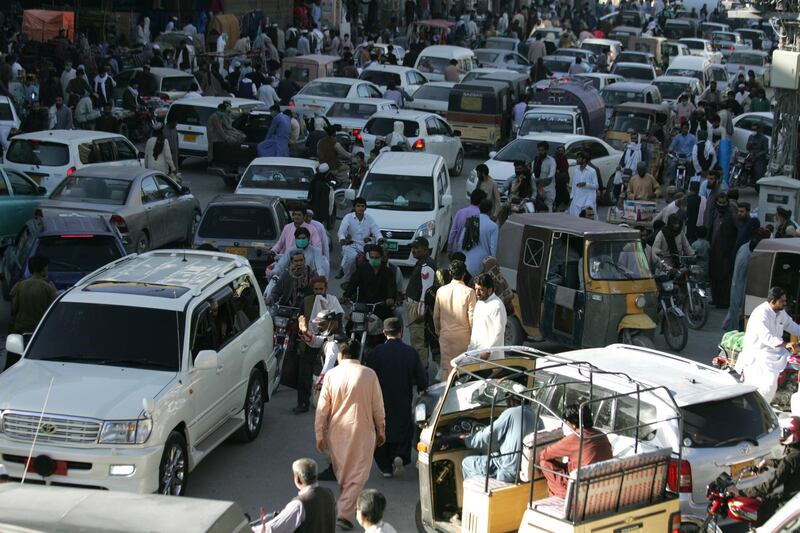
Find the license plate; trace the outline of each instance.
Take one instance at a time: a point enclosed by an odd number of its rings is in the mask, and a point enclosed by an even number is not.
[[[399,249],[398,242],[396,241],[386,241],[387,250],[390,251],[396,251]]]
[[[223,250],[227,253],[237,255],[245,257],[247,256],[247,249],[243,247],[227,247]]]
[[[636,523],[638,524],[634,524],[615,529],[613,533],[629,533],[629,532],[641,530],[643,528],[643,524],[641,523]]]
[[[197,142],[198,135],[194,134],[184,134],[182,139],[186,142],[193,142],[191,143]]]
[[[738,463],[731,465],[731,477],[735,479],[738,477],[741,472],[747,468],[755,466],[755,461],[753,460]],[[753,476],[753,473],[747,473],[742,476],[743,480]]]

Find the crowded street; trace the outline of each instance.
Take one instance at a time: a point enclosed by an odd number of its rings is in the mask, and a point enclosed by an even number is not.
[[[800,129],[800,7],[798,0],[306,0],[266,3],[244,0],[125,1],[69,0],[57,7],[21,0],[0,8],[0,530],[270,533],[356,531],[371,533],[639,532],[714,533],[793,531],[800,516]]]

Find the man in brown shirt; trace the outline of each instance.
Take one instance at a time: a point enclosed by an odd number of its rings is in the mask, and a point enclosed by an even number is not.
[[[542,450],[540,457],[540,464],[547,482],[550,495],[565,498],[569,480],[569,473],[581,466],[585,466],[590,464],[607,460],[613,457],[612,447],[606,435],[593,428],[593,419],[589,405],[579,406],[574,404],[565,408],[564,419],[566,424],[574,431],[556,443]],[[581,452],[581,421],[582,417],[583,427],[582,433],[583,439]],[[580,452],[581,464],[577,465]],[[567,462],[562,461],[564,457],[568,458]]]
[[[57,291],[53,283],[47,280],[48,259],[43,256],[32,256],[28,262],[29,278],[19,282],[12,288],[11,293],[12,305],[10,331],[14,333],[29,333],[33,332],[50,305],[57,298]]]
[[[647,164],[644,162],[639,162],[637,166],[637,174],[631,177],[627,187],[627,199],[632,200],[642,200],[655,201],[660,194],[660,186],[655,178],[647,172]]]

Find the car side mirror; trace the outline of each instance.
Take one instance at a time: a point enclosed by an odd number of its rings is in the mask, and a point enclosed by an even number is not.
[[[42,186],[38,186],[37,189],[37,194],[41,196],[43,196],[47,194],[47,190],[46,188]]]
[[[22,356],[25,348],[24,343],[24,339],[22,335],[18,334],[11,334],[7,336],[5,343],[6,351],[10,353]]]
[[[497,153],[497,151],[490,151],[489,154],[489,158],[492,159],[494,158]]]
[[[414,415],[415,423],[419,425],[424,425],[427,421],[427,409],[426,404],[420,403],[415,406]]]
[[[356,192],[353,188],[345,190],[345,199],[350,201],[354,201],[356,196]]]
[[[201,370],[208,370],[217,368],[218,364],[218,353],[214,350],[201,350],[198,354],[194,362],[194,368]]]
[[[453,130],[453,136],[460,137],[462,136],[462,134],[461,130]]]
[[[181,185],[180,190],[181,194],[188,194],[191,192],[189,187],[186,185]]]
[[[453,202],[453,198],[451,194],[444,194],[442,197],[442,207],[447,207],[451,206]]]

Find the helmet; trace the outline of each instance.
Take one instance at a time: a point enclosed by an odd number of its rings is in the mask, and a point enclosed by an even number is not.
[[[338,319],[338,317],[335,311],[328,309],[324,309],[319,311],[312,321],[312,324],[316,327],[319,334],[325,336],[330,334],[334,329],[334,325]]]
[[[796,445],[800,444],[800,417],[795,416],[781,421],[782,434],[781,443],[784,445]]]

